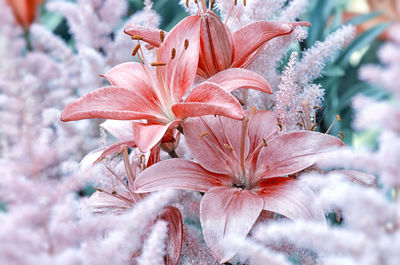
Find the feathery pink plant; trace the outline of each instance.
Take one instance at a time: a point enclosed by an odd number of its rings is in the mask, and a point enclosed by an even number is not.
[[[296,180],[286,176],[300,171],[314,164],[318,155],[343,145],[339,139],[325,134],[305,131],[275,135],[279,130],[273,113],[266,111],[246,111],[246,118],[242,121],[237,121],[229,118],[208,116],[189,119],[183,126],[187,143],[198,163],[182,159],[173,159],[161,161],[141,173],[137,178],[134,184],[134,189],[138,192],[148,192],[171,188],[195,190],[205,192],[200,204],[200,217],[205,240],[215,257],[221,263],[229,260],[236,254],[232,250],[225,248],[225,237],[232,233],[244,239],[263,210],[279,213],[293,220],[304,219],[309,219],[321,222],[325,220],[323,211],[316,206],[313,193],[306,187],[298,184]]]

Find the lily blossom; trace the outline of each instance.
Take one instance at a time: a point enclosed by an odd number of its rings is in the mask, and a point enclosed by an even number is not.
[[[112,85],[102,88],[88,94],[67,106],[63,111],[61,117],[61,121],[68,121],[92,118],[97,118],[121,120],[144,120],[148,122],[136,122],[132,124],[137,146],[143,151],[147,151],[161,140],[168,130],[178,127],[186,118],[212,114],[226,116],[236,119],[243,119],[244,115],[239,102],[230,92],[245,85],[268,93],[272,93],[268,83],[254,73],[239,71],[220,76],[210,82],[204,82],[192,88],[196,74],[200,48],[199,38],[200,30],[200,16],[190,16],[179,22],[165,38],[157,51],[157,62],[152,63],[155,69],[149,67],[143,63],[126,63],[118,65],[104,75]]]
[[[171,159],[162,161],[148,168],[139,175],[133,185],[136,192],[148,192],[171,188],[193,190],[205,192],[200,205],[200,219],[205,240],[218,262],[223,263],[231,259],[236,253],[230,249],[225,248],[224,240],[232,233],[243,238],[247,235],[263,210],[278,213],[293,220],[306,219],[325,223],[324,211],[316,204],[316,198],[314,194],[308,187],[299,184],[297,180],[289,176],[309,167],[315,163],[319,154],[343,146],[343,142],[337,138],[326,134],[307,131],[301,131],[278,134],[279,129],[273,112],[267,111],[246,111],[246,118],[240,121],[218,116],[207,116],[188,119],[183,126],[186,141],[189,148],[198,163],[182,159]]]
[[[23,28],[27,29],[33,22],[35,18],[37,7],[39,5],[44,1],[42,0],[7,0],[7,2],[11,7],[14,14],[16,20]]]
[[[122,154],[126,172],[126,177],[121,177],[106,165],[107,170],[117,179],[117,185],[114,186],[112,191],[96,188],[97,191],[89,198],[89,204],[95,212],[103,214],[120,214],[132,208],[147,195],[143,194],[138,194],[133,191],[133,185],[135,178],[145,167],[150,166],[159,161],[159,147],[152,148],[146,162],[142,160],[146,159],[143,155],[139,156],[139,160],[138,163],[131,163],[128,153],[128,146],[121,146],[120,151]],[[167,221],[168,225],[168,241],[165,259],[166,265],[176,265],[179,261],[182,245],[183,227],[181,213],[176,207],[168,206],[146,226],[149,231],[153,225],[159,220]],[[141,253],[133,253],[132,258],[137,256]]]
[[[202,1],[202,8],[199,7],[199,15],[194,15],[191,17],[196,17],[201,16],[201,20],[198,26],[200,27],[200,50],[197,74],[205,79],[209,78],[222,71],[231,68],[245,68],[251,64],[263,49],[269,40],[281,36],[290,34],[296,26],[310,26],[309,22],[274,22],[260,21],[247,25],[232,33],[226,24],[213,12],[212,7],[207,8],[205,1]],[[127,25],[124,32],[132,36],[140,36],[152,47],[158,47],[162,44],[159,38],[160,30],[134,25]]]

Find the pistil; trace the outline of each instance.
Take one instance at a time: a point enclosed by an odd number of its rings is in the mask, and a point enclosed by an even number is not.
[[[247,131],[249,119],[246,116],[242,122],[241,138],[240,151],[240,166],[242,173],[242,179],[243,177],[242,183],[247,187],[248,185],[246,176],[245,163],[245,146]]]

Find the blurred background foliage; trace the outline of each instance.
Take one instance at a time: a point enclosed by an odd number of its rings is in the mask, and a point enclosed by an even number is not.
[[[316,41],[322,41],[331,33],[337,29],[343,24],[351,24],[357,27],[357,34],[354,40],[338,53],[331,62],[326,65],[323,75],[314,82],[322,85],[326,92],[320,127],[320,131],[325,132],[335,118],[338,113],[343,121],[334,125],[332,133],[340,131],[344,133],[344,141],[348,144],[360,145],[373,143],[376,134],[372,132],[356,133],[351,128],[353,113],[351,105],[353,97],[357,94],[373,95],[376,99],[387,97],[384,91],[359,80],[358,75],[360,66],[367,63],[378,63],[376,52],[384,40],[384,33],[389,25],[389,19],[383,19],[385,11],[377,10],[373,4],[375,0],[328,0],[311,0],[307,12],[302,16],[302,20],[311,22],[313,26],[309,27],[309,35],[306,41],[300,44],[300,50],[305,50],[311,47]],[[161,28],[168,31],[180,20],[188,14],[179,4],[179,0],[153,0],[155,9],[162,19]],[[59,14],[45,11],[44,4],[41,9],[41,22],[48,28],[67,41],[73,47],[73,40],[68,32],[68,26],[64,18]],[[130,15],[142,9],[143,5],[143,0],[128,0]],[[391,2],[386,0],[378,2]],[[283,61],[282,66],[287,62]]]

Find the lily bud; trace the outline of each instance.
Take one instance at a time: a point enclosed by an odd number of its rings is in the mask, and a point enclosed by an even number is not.
[[[35,18],[36,14],[37,6],[41,4],[44,0],[7,0],[7,2],[12,9],[14,16],[16,20],[23,28],[27,29],[33,22]]]

